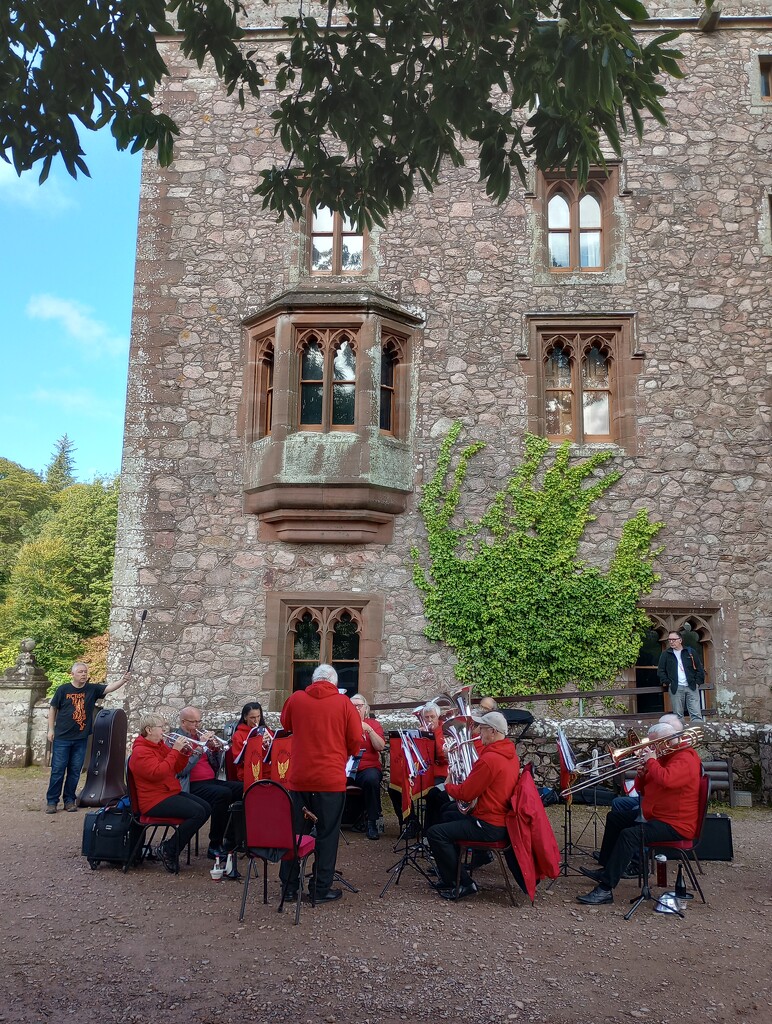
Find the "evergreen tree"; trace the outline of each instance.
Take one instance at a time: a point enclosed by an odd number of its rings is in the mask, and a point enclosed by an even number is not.
[[[51,460],[45,471],[45,482],[53,492],[58,493],[75,484],[73,452],[77,449],[66,433],[57,440]]]

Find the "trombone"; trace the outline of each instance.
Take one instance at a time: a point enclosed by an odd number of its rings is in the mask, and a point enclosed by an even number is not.
[[[572,781],[570,785],[560,792],[563,798],[610,780],[621,774],[639,769],[641,752],[648,749],[658,758],[672,752],[681,746],[696,748],[703,739],[703,729],[699,726],[691,726],[677,733],[655,739],[648,739],[626,747],[612,749],[603,755],[578,762],[570,769],[571,773],[578,781]]]

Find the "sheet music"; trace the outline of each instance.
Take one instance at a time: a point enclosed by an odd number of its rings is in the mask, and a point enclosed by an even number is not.
[[[557,731],[557,745],[560,751],[565,766],[568,771],[575,771],[576,759],[574,753],[571,748],[565,735],[559,728]]]
[[[237,757],[234,758],[234,764],[239,764],[244,756],[248,742],[255,735],[263,735],[265,732],[265,726],[255,726],[250,731],[247,736],[243,746]]]

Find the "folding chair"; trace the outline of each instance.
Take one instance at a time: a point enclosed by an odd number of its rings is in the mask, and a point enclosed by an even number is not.
[[[159,828],[163,828],[161,843],[166,839],[170,829],[174,836],[186,819],[170,817],[157,817],[141,814],[135,781],[129,763],[126,770],[131,810],[136,824],[141,830],[137,841],[122,871],[126,873],[139,853],[139,859],[135,862],[140,865],[147,855],[147,847],[152,845],[156,834]],[[187,851],[187,863],[190,864],[190,845],[188,842]],[[146,842],[146,836],[149,829],[153,830],[150,835],[149,841]],[[179,873],[179,858],[176,873]]]
[[[651,856],[657,849],[671,850],[675,851],[693,886],[699,893],[703,903],[707,903],[695,872],[690,862],[689,854],[690,852],[696,863],[700,874],[704,874],[695,850],[700,840],[706,816],[710,791],[711,781],[709,776],[704,774],[700,780],[698,811],[699,827],[696,838],[689,840],[666,840],[655,842],[649,842],[647,846]]]
[[[269,780],[261,780],[252,784],[244,794],[244,808],[246,832],[246,851],[248,865],[244,886],[239,921],[243,921],[251,874],[258,875],[257,860],[263,861],[263,903],[268,903],[268,860],[274,852],[280,860],[287,862],[298,862],[299,870],[296,909],[294,925],[298,925],[304,884],[306,861],[315,848],[315,840],[312,836],[296,834],[294,826],[294,809],[290,793],[279,783]],[[283,886],[278,912],[282,912],[288,883]]]
[[[464,851],[490,851],[496,855],[510,901],[512,905],[516,906],[515,894],[511,884],[508,868],[505,858],[507,852],[512,849],[509,839],[492,842],[480,842],[463,839],[457,841],[455,845],[459,846],[459,854],[456,877],[456,893],[460,886],[462,862]]]

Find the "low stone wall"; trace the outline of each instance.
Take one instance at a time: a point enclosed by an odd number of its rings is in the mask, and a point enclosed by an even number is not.
[[[533,762],[536,785],[558,788],[559,774],[556,740],[558,728],[562,730],[578,759],[590,758],[595,747],[602,753],[610,747],[623,747],[627,745],[627,732],[631,725],[605,719],[584,718],[560,720],[536,719],[529,728],[525,739],[518,741],[517,746],[521,762]],[[704,740],[698,751],[704,760],[728,758],[732,761],[736,789],[752,791],[755,800],[772,803],[772,726],[711,719],[704,723]],[[34,709],[31,742],[34,764],[42,764],[45,759],[48,700],[37,702]],[[416,728],[414,716],[378,715],[387,734],[391,730]],[[207,715],[206,726],[219,730],[234,720],[232,715]],[[269,712],[265,715],[269,728],[279,728],[279,713]],[[650,722],[642,721],[631,726],[641,737],[645,737]],[[510,734],[514,740],[522,730],[515,729]]]

